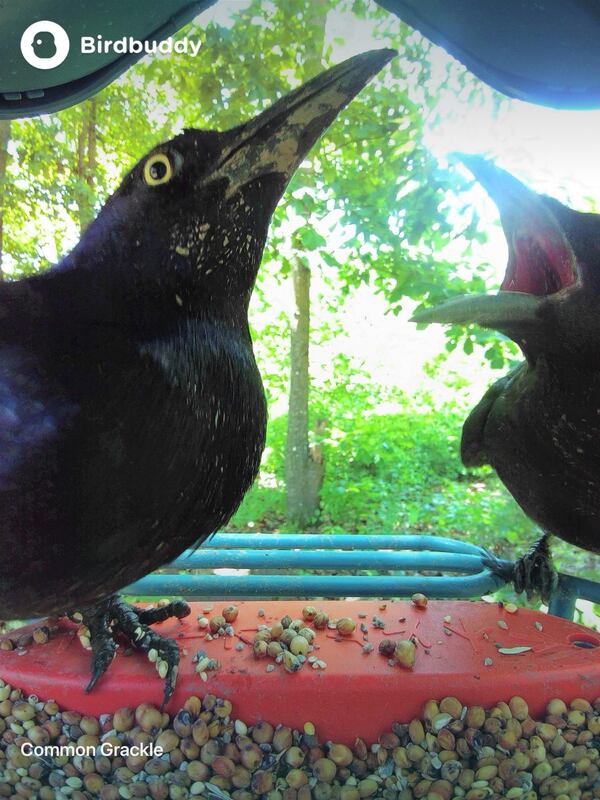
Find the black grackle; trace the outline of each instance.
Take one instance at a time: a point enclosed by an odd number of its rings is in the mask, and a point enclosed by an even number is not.
[[[7,618],[81,611],[93,653],[91,689],[114,655],[113,633],[123,633],[155,662],[165,682],[165,702],[173,690],[179,656],[176,644],[146,627],[170,614],[180,617],[190,612],[185,602],[141,613],[114,596],[115,592],[201,542],[228,521],[257,474],[265,437],[266,404],[248,327],[248,306],[273,212],[294,170],[336,115],[393,56],[395,51],[383,50],[361,54],[325,72],[283,98],[249,122],[226,132],[189,130],[152,150],[131,170],[69,255],[46,273],[0,286],[0,613]]]
[[[466,466],[491,465],[527,515],[541,527],[544,535],[525,556],[518,560],[511,575],[517,591],[538,592],[547,600],[555,584],[547,538],[551,534],[594,553],[600,553],[600,215],[574,211],[554,199],[534,193],[509,174],[479,157],[461,157],[498,205],[509,249],[508,267],[499,294],[454,298],[441,306],[416,312],[413,321],[458,324],[474,323],[500,331],[518,344],[526,360],[491,386],[464,424],[460,456]]]

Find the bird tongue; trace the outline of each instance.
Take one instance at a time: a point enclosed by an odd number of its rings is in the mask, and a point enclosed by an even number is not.
[[[575,283],[577,278],[573,268],[573,253],[563,235],[557,236],[555,231],[550,230],[545,238],[538,230],[530,234],[520,231],[509,238],[509,259],[504,279],[500,287],[502,291],[521,292],[541,296],[553,294]]]

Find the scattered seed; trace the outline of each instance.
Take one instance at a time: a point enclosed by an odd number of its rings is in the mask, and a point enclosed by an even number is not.
[[[44,644],[48,642],[50,635],[50,630],[48,626],[41,626],[34,629],[32,636],[34,641],[38,644]]]
[[[161,679],[165,679],[168,671],[169,666],[167,661],[163,660],[159,660],[157,663],[157,670],[159,675]]]
[[[410,669],[414,666],[416,658],[416,648],[414,643],[410,640],[401,640],[396,643],[394,654],[394,659],[402,667]]]
[[[356,627],[356,623],[351,618],[347,617],[343,617],[336,622],[336,628],[339,633],[343,635],[349,635],[353,633]]]
[[[415,607],[422,609],[426,608],[428,602],[428,598],[423,594],[418,592],[412,595],[411,600]]]
[[[236,621],[239,611],[238,607],[232,604],[232,605],[227,606],[222,609],[222,615],[226,622],[230,623]]]

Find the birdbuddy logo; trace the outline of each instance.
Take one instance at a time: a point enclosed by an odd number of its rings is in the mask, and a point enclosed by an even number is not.
[[[28,26],[22,35],[20,43],[21,52],[26,62],[35,68],[43,70],[53,69],[63,63],[67,57],[70,49],[69,36],[63,27],[57,23],[43,19]],[[166,55],[174,53],[197,56],[202,46],[202,42],[185,37],[175,40],[172,36],[160,41],[140,40],[130,36],[125,36],[114,40],[106,39],[100,34],[94,36],[82,36],[80,42],[80,53],[85,54],[161,54]]]
[[[47,70],[55,68],[64,62],[70,50],[70,42],[68,34],[63,27],[56,23],[48,20],[41,20],[28,26],[22,35],[20,42],[21,53],[26,62],[35,68],[42,70]]]
[[[169,55],[173,53],[197,56],[202,46],[201,41],[196,41],[186,37],[176,40],[171,36],[161,41],[140,40],[130,36],[125,36],[115,40],[106,39],[100,34],[96,36],[81,36],[81,53],[86,54],[106,53],[125,54],[156,54]]]

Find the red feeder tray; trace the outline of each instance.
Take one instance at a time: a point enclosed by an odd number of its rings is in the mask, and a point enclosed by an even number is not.
[[[572,622],[524,608],[510,614],[501,605],[466,601],[431,601],[423,611],[406,601],[326,601],[312,604],[328,613],[331,619],[349,615],[358,624],[352,636],[339,637],[333,629],[317,630],[314,654],[328,665],[320,671],[307,664],[291,675],[269,658],[255,659],[250,644],[258,624],[272,624],[285,615],[300,619],[304,601],[238,601],[239,615],[234,625],[236,636],[204,641],[205,632],[198,629],[197,616],[217,614],[230,600],[192,604],[192,614],[183,621],[171,620],[154,627],[178,640],[182,655],[176,690],[167,709],[171,714],[181,707],[188,696],[209,693],[232,700],[234,716],[252,724],[260,718],[300,728],[306,721],[314,722],[320,739],[352,743],[356,735],[372,742],[395,721],[405,722],[421,714],[425,700],[453,695],[466,704],[489,706],[518,694],[527,700],[532,717],[542,717],[547,700],[557,696],[567,702],[579,696],[591,701],[600,696],[600,636]],[[162,684],[153,665],[139,652],[127,656],[119,649],[112,665],[90,694],[83,692],[89,673],[90,654],[81,647],[73,624],[63,620],[58,631],[45,645],[27,644],[22,650],[0,651],[0,676],[14,686],[45,699],[54,698],[62,708],[95,715],[146,702],[161,704]],[[390,663],[378,652],[378,643],[384,638],[400,639],[415,636],[418,654],[412,671]],[[202,682],[191,659],[199,649],[222,664]],[[365,623],[373,650],[366,654],[360,624]],[[499,648],[532,648],[516,654],[503,654]],[[373,627],[373,616],[383,621],[384,629]],[[17,637],[31,627],[10,634]],[[204,613],[209,604],[213,612]]]

